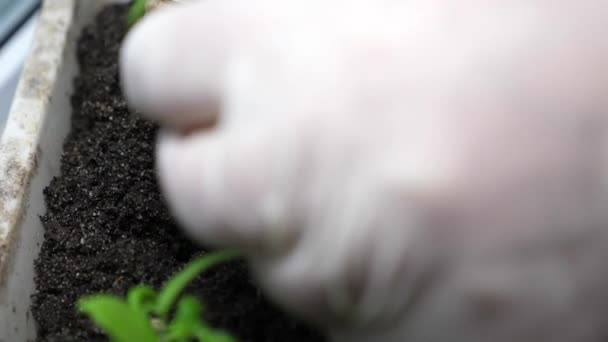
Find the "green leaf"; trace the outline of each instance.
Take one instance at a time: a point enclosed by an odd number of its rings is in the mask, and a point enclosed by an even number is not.
[[[147,0],[135,0],[131,6],[131,7],[128,14],[128,24],[130,28],[132,26],[144,16],[146,12],[146,8]]]
[[[78,306],[79,310],[89,316],[113,341],[120,342],[132,342],[136,341],[147,342],[160,342],[159,338],[154,330],[151,326],[149,317],[143,312],[130,307],[127,303],[117,297],[109,295],[96,295],[79,300]]]
[[[237,342],[234,338],[228,334],[222,331],[212,329],[202,320],[203,306],[197,298],[192,296],[184,296],[179,302],[177,308],[175,317],[172,323],[167,330],[167,340],[171,342],[184,341],[191,341],[193,340],[205,342]]]
[[[229,334],[223,331],[219,330],[213,330],[208,328],[202,327],[198,332],[197,336],[199,339],[199,341],[206,342],[239,342]]]
[[[143,312],[148,315],[152,313],[156,307],[157,297],[156,291],[151,287],[142,285],[131,289],[128,294],[127,298],[127,302],[129,306],[133,309]]]
[[[222,331],[213,330],[205,326],[199,326],[195,332],[195,336],[199,341],[204,342],[237,342],[237,340],[230,335]]]
[[[237,342],[237,340],[230,335],[226,333],[219,331],[213,331],[215,332],[210,332],[212,333],[208,335],[207,334],[206,339],[201,340],[204,342]]]
[[[169,341],[189,341],[196,337],[196,332],[199,326],[203,325],[201,315],[202,317],[202,306],[198,300],[198,299],[192,296],[185,296],[179,301],[174,320],[168,328],[166,338]]]
[[[179,302],[176,313],[176,317],[175,319],[181,322],[199,323],[203,312],[203,306],[196,297],[188,295],[183,297]]]
[[[212,253],[204,256],[189,264],[186,268],[176,275],[168,282],[160,293],[158,297],[156,312],[161,318],[166,319],[173,305],[184,289],[200,274],[210,268],[218,264],[226,262],[239,256],[238,252],[230,250]]]

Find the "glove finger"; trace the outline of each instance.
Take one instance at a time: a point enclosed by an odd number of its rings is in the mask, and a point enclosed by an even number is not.
[[[253,31],[253,19],[256,15],[251,2],[234,0],[205,1],[167,7],[151,13],[133,28],[126,38],[121,52],[120,63],[122,82],[125,95],[131,105],[149,118],[173,129],[188,130],[213,124],[217,118],[220,108],[220,99],[226,75],[226,71],[235,47],[240,45]]]
[[[263,129],[248,127],[246,132],[232,133],[223,132],[197,133],[186,137],[165,132],[160,135],[157,156],[160,181],[173,212],[193,237],[201,242],[220,247],[232,247],[260,254],[279,251],[287,247],[296,234],[290,219],[289,197],[290,189],[295,183],[290,180],[284,165],[289,165],[275,148],[277,135],[263,133]]]

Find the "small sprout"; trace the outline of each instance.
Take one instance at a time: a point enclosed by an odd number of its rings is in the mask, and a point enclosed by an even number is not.
[[[192,296],[183,296],[177,304],[174,317],[170,320],[170,315],[176,301],[180,296],[185,288],[201,273],[214,266],[235,259],[239,254],[231,250],[207,255],[194,261],[168,281],[159,293],[147,286],[138,286],[133,288],[128,292],[126,300],[110,295],[99,294],[81,299],[78,304],[79,310],[87,315],[115,342],[131,342],[135,341],[150,342],[187,342],[191,341],[208,342],[237,342],[234,338],[227,333],[213,329],[202,319],[204,308],[203,304],[196,298]]]
[[[149,12],[161,6],[172,3],[178,3],[183,1],[175,0],[134,0],[130,8],[128,15],[128,23],[129,27],[133,26]]]
[[[155,304],[157,300],[157,295],[154,289],[150,287],[146,286],[139,286],[130,290],[127,297],[127,302],[129,306],[137,310],[145,313],[149,315],[153,313],[155,309]]]
[[[146,14],[147,2],[149,0],[134,0],[134,1],[131,6],[128,15],[128,23],[129,27],[133,26],[136,23]]]
[[[184,270],[177,274],[168,282],[160,293],[156,305],[156,313],[160,315],[162,318],[166,318],[168,315],[175,302],[182,292],[196,277],[206,270],[218,264],[234,259],[238,254],[232,251],[225,251],[202,257],[189,264]]]
[[[201,341],[228,342],[236,342],[236,340],[224,332],[211,329],[206,323],[199,320],[203,313],[203,305],[194,297],[190,296],[186,296],[179,301],[174,322],[167,328],[167,341],[171,342],[188,341],[196,340]]]
[[[155,331],[150,325],[148,316],[143,312],[131,307],[118,297],[107,295],[97,295],[81,300],[79,304],[80,311],[86,314],[101,328],[107,333],[112,340],[118,342],[141,341],[152,342],[161,341]]]

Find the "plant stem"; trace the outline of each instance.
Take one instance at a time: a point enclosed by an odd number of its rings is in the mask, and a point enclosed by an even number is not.
[[[168,315],[175,302],[182,292],[199,274],[216,265],[239,257],[239,253],[231,250],[227,250],[206,255],[193,262],[185,269],[173,277],[165,286],[159,295],[156,308],[156,312],[162,319],[166,321]]]

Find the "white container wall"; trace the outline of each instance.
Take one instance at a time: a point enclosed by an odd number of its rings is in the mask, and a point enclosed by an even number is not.
[[[95,13],[111,0],[46,0],[43,6],[30,56],[26,63],[5,128],[0,141],[0,341],[27,341],[35,338],[35,323],[30,312],[31,295],[34,290],[34,261],[39,251],[43,238],[43,229],[39,218],[44,212],[43,190],[54,176],[58,175],[63,143],[70,127],[72,82],[77,70],[75,55],[76,42],[84,25],[91,21]]]
[[[12,100],[15,93],[17,84],[19,80],[24,59],[27,57],[34,34],[38,16],[34,15],[3,45],[0,48],[0,136],[2,135]]]

